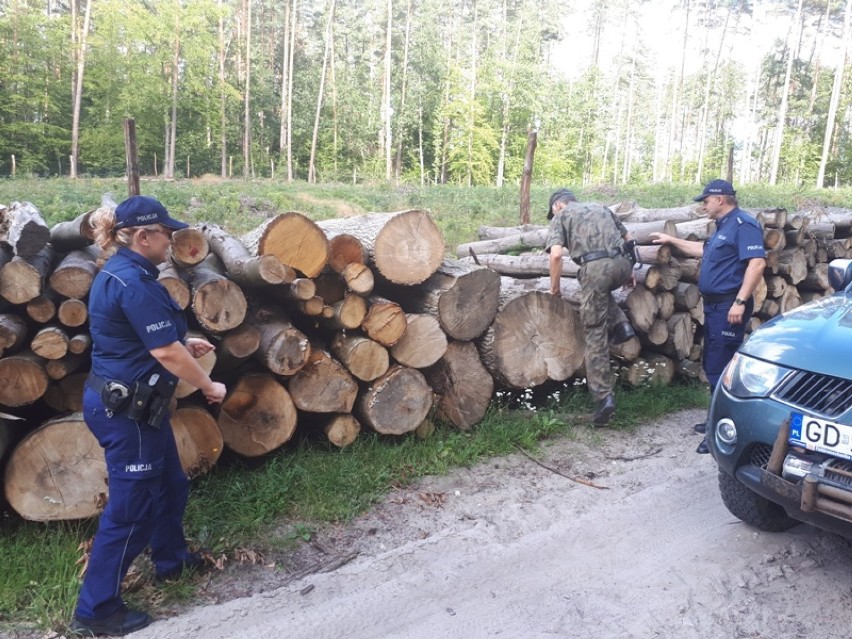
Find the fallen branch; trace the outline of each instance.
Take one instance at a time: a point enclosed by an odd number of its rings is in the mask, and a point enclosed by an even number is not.
[[[635,456],[604,456],[607,460],[633,461],[653,456],[661,452],[664,448],[660,447],[647,453]]]
[[[543,468],[558,475],[562,476],[572,481],[594,488],[604,490],[609,489],[609,487],[599,485],[585,479],[578,477],[573,477],[566,474],[541,462],[533,457],[516,444],[515,447],[526,457]]]

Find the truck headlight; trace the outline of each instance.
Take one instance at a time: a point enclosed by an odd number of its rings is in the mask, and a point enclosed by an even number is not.
[[[724,388],[734,396],[744,398],[766,397],[790,373],[790,369],[744,355],[740,353],[736,353],[724,371],[721,382]]]

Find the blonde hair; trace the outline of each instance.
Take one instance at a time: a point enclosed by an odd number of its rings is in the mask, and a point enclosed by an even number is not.
[[[93,213],[89,222],[92,229],[95,242],[105,254],[112,254],[119,246],[130,247],[133,234],[138,228],[134,227],[119,229],[115,228],[117,221],[114,208],[109,206],[102,206]]]

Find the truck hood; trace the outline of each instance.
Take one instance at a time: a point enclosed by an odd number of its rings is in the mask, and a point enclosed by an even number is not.
[[[843,378],[852,379],[852,294],[838,293],[797,308],[773,319],[756,330],[740,349],[743,353],[787,367],[815,372]]]

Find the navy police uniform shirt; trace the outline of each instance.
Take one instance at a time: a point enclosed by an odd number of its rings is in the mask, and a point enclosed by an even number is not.
[[[735,208],[716,221],[716,232],[705,244],[699,278],[699,289],[703,295],[736,295],[742,283],[749,259],[765,257],[763,234],[759,224],[752,216],[739,208]]]
[[[120,247],[115,255],[108,260],[92,284],[89,301],[90,328],[93,342],[92,371],[103,378],[131,383],[141,379],[147,380],[153,372],[159,373],[165,379],[176,378],[164,369],[149,351],[184,339],[187,331],[186,319],[182,310],[171,297],[166,288],[157,281],[158,269],[145,257],[125,247]]]

